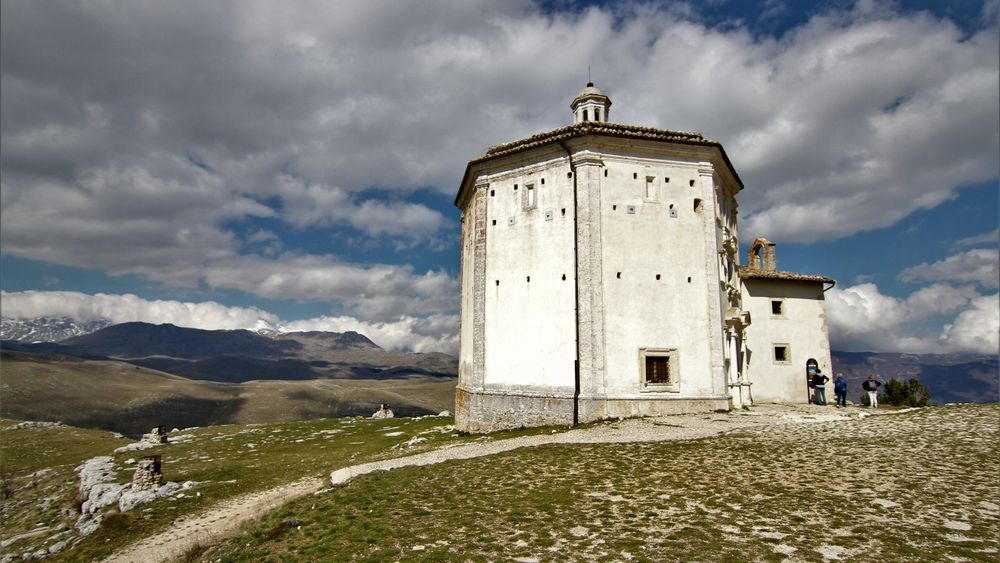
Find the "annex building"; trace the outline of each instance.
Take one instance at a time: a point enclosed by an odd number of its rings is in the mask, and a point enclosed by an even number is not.
[[[754,402],[806,402],[808,395],[804,368],[809,358],[829,372],[830,357],[823,295],[834,284],[830,278],[777,271],[774,244],[759,238],[750,249],[749,264],[740,266],[736,198],[744,186],[721,145],[698,134],[610,123],[611,100],[590,82],[571,103],[574,124],[493,148],[468,163],[455,203],[462,212],[460,364],[456,401],[456,423],[461,430],[480,432],[522,426],[584,422],[607,418],[725,410]]]

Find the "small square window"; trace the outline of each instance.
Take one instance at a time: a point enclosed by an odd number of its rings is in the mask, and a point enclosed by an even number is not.
[[[675,392],[679,390],[678,354],[676,349],[640,349],[641,385],[644,391],[668,391]]]
[[[787,344],[775,344],[773,347],[773,351],[774,363],[779,364],[790,364],[791,362],[790,346]]]
[[[772,316],[784,316],[783,302],[782,300],[771,300],[771,312]]]

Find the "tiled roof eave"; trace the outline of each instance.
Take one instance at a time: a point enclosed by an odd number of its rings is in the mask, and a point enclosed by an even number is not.
[[[767,279],[783,281],[794,281],[820,283],[835,283],[834,279],[821,275],[807,274],[779,271],[770,271],[756,270],[741,266],[738,271],[739,275],[742,279]]]
[[[717,142],[706,139],[700,134],[602,122],[585,122],[565,127],[489,148],[484,155],[469,161],[470,165],[486,161],[540,146],[555,143],[570,138],[593,134],[602,135],[711,146],[720,146]]]

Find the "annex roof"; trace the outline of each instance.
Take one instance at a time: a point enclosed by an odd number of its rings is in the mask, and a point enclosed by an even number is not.
[[[771,271],[755,269],[744,266],[738,266],[738,272],[741,279],[762,279],[786,281],[791,281],[835,284],[835,280],[826,276],[779,271]]]

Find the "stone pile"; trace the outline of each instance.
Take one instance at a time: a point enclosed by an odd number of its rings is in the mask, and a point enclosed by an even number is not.
[[[164,426],[156,426],[149,433],[143,434],[139,441],[115,449],[115,453],[121,453],[146,449],[169,443],[169,435]]]
[[[381,419],[394,418],[394,414],[392,410],[387,406],[389,405],[382,403],[380,409],[371,416],[372,419]]]
[[[132,485],[133,490],[144,489],[158,489],[163,483],[163,479],[161,465],[161,456],[157,455],[152,455],[141,458],[138,462],[133,476]]]

